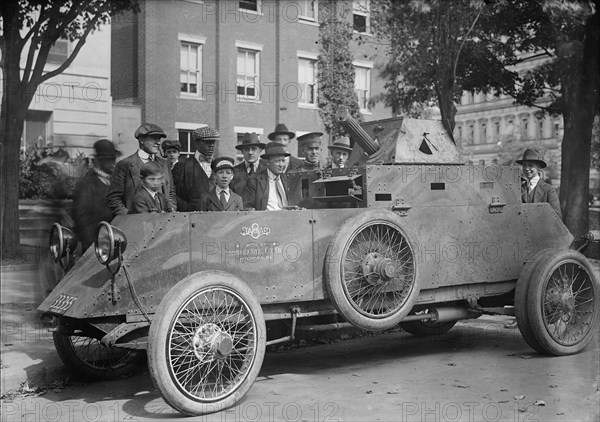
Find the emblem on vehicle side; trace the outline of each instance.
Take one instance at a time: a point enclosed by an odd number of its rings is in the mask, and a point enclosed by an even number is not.
[[[265,235],[265,236],[270,234],[271,230],[269,227],[260,227],[258,223],[254,223],[249,227],[242,227],[240,234],[243,236],[250,236],[254,239],[258,239],[260,236]]]
[[[60,294],[59,296],[50,307],[50,311],[62,314],[73,304],[77,297],[72,296],[64,294]]]

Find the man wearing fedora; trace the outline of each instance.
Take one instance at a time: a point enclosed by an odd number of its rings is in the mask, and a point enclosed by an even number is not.
[[[538,151],[534,149],[526,149],[521,160],[516,160],[517,163],[522,165],[522,172],[521,195],[523,203],[534,203],[545,202],[549,203],[561,219],[562,217],[558,195],[553,187],[541,179],[539,171],[547,166],[546,162],[542,158]]]
[[[215,179],[216,186],[208,192],[201,195],[200,204],[201,211],[238,211],[243,209],[242,197],[230,190],[230,184],[234,177],[234,159],[230,157],[220,157],[214,159],[211,164]]]
[[[297,170],[302,171],[307,171],[318,170],[320,167],[321,141],[320,137],[324,134],[320,132],[311,132],[298,137],[299,144],[304,156],[304,160],[301,167]]]
[[[331,160],[331,164],[326,167],[331,169],[341,168],[345,168],[349,157],[352,151],[350,144],[350,140],[347,136],[342,136],[335,139],[332,145],[328,146],[330,152]]]
[[[248,179],[242,195],[245,208],[253,208],[257,210],[280,210],[290,205],[295,205],[295,201],[287,180],[287,176],[284,172],[286,166],[286,162],[285,158],[290,156],[284,146],[276,142],[271,142],[266,145],[264,154],[260,156],[267,161],[267,168],[257,173]]]
[[[190,156],[186,160],[175,165],[173,172],[173,178],[175,186],[177,199],[177,203],[179,211],[200,211],[200,199],[202,194],[210,191],[215,185],[211,164],[213,159],[213,155],[216,149],[216,144],[219,140],[220,134],[217,130],[208,126],[196,129],[192,133],[192,139],[196,150],[194,156]]]
[[[274,131],[267,135],[270,141],[279,143],[283,145],[286,150],[289,148],[289,144],[291,140],[295,138],[295,133],[289,131],[285,124],[281,123],[278,123],[275,128]],[[300,159],[290,154],[290,156],[286,157],[286,165],[285,172],[291,171],[297,169],[302,166],[303,160]]]
[[[102,221],[112,221],[113,213],[107,202],[107,198],[111,176],[115,170],[116,160],[121,154],[114,146],[112,142],[106,139],[102,139],[95,142],[93,147],[95,152],[92,162],[92,166],[85,175],[75,186],[73,197],[73,216],[75,231],[84,251],[94,242],[96,226]]]
[[[255,132],[249,133],[245,132],[241,143],[235,146],[236,149],[241,151],[245,160],[233,168],[233,180],[231,184],[231,189],[239,195],[241,195],[246,184],[248,178],[254,174],[264,170],[267,166],[260,160],[260,156],[265,147],[265,144],[260,142],[258,136]]]
[[[174,186],[168,163],[159,155],[161,140],[167,136],[160,127],[151,123],[143,123],[136,131],[134,135],[139,143],[139,149],[133,154],[118,162],[110,183],[110,190],[107,197],[109,205],[115,215],[126,214],[131,211],[133,198],[136,192],[142,185],[140,170],[143,164],[153,160],[163,168],[163,183],[160,191],[167,197],[168,211],[176,211],[177,207]]]

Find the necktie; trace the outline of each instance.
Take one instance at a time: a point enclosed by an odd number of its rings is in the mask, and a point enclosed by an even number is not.
[[[225,195],[225,191],[223,190],[222,190],[219,195],[221,206],[222,204],[223,209],[225,209],[227,204],[227,200]]]
[[[248,175],[250,176],[254,174],[254,165],[252,164],[250,164],[249,171],[248,170]]]
[[[162,210],[160,199],[158,194],[155,194],[154,198],[158,208],[158,211],[161,212]]]
[[[281,178],[278,176],[275,181],[277,190],[278,197],[280,202],[281,206],[282,209],[288,205],[287,200],[286,194],[282,184]]]
[[[154,155],[149,155],[148,160],[149,162],[154,161]]]
[[[528,186],[528,192],[530,193],[532,192],[534,188],[533,183],[532,181],[529,181]]]

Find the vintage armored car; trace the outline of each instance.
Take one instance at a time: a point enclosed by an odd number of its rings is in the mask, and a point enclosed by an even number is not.
[[[199,415],[221,410],[236,404],[250,389],[262,366],[266,345],[293,340],[298,330],[317,330],[353,326],[376,332],[399,325],[415,335],[445,333],[459,320],[514,310],[520,331],[528,344],[540,353],[563,355],[580,352],[598,330],[600,284],[585,256],[571,248],[573,237],[548,203],[521,204],[520,173],[518,167],[465,164],[441,122],[403,118],[385,119],[360,125],[343,110],[337,115],[355,144],[347,167],[292,174],[300,196],[300,207],[278,211],[201,212],[125,215],[99,225],[95,244],[81,256],[38,309],[56,317],[55,345],[64,364],[89,377],[108,378],[124,374],[147,356],[151,378],[168,404],[184,414]],[[67,268],[77,241],[68,229],[54,224],[49,245],[55,260]],[[598,240],[598,233],[586,235],[588,242]]]

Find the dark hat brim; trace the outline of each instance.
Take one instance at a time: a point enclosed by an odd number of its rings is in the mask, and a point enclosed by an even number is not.
[[[524,159],[526,160],[521,159],[520,160],[516,160],[515,163],[522,165],[524,161],[535,162],[539,163],[539,167],[542,168],[546,168],[547,166],[546,162],[542,160],[534,159]]]
[[[269,140],[274,140],[275,136],[282,134],[283,135],[288,135],[290,139],[290,140],[295,138],[295,133],[282,131],[283,132],[273,132],[267,135]]]
[[[267,144],[262,143],[258,142],[260,143],[249,143],[236,145],[235,148],[236,149],[241,151],[244,147],[255,146],[257,146],[262,149],[265,149],[266,145]]]
[[[348,152],[352,152],[353,150],[353,148],[345,146],[337,145],[331,145],[327,147],[330,150],[338,149],[340,150],[344,150]]]
[[[284,156],[286,157],[291,156],[291,153],[277,152],[275,153],[266,153],[261,155],[260,157],[264,159],[267,159],[273,156]]]

